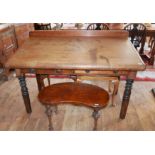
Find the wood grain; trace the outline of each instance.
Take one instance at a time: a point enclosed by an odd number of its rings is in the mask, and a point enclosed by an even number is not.
[[[98,31],[90,31],[95,37],[91,36],[87,37],[79,36],[77,37],[74,31],[52,31],[48,31],[47,35],[51,35],[51,37],[32,37],[15,53],[13,57],[9,59],[5,66],[8,68],[29,68],[52,69],[78,69],[101,70],[144,70],[145,66],[143,62],[137,52],[133,46],[127,38],[127,32],[122,31],[123,37],[117,32],[109,31],[99,33]],[[87,35],[84,33],[90,33],[86,31],[82,32],[77,31],[83,35]],[[43,36],[45,32],[39,34]],[[61,36],[67,34],[67,37]],[[39,33],[35,31],[31,33]],[[59,34],[59,37],[54,37]],[[108,35],[114,37],[107,37]],[[57,32],[62,32],[62,34]],[[73,38],[73,34],[75,35]]]
[[[87,84],[79,82],[64,82],[66,83],[62,83],[54,84],[50,86],[46,87],[41,91],[40,92],[38,96],[40,102],[44,105],[54,105],[65,104],[69,103],[75,105],[87,106],[92,108],[99,107],[97,108],[102,108],[106,106],[109,99],[109,95],[107,91],[106,91],[102,88],[98,87],[94,85]]]
[[[116,103],[116,107],[112,107],[110,103],[105,109],[101,110],[101,115],[98,121],[98,130],[105,131],[146,131],[155,130],[155,101],[151,91],[154,82],[135,82],[132,91],[133,92],[131,96],[130,105],[128,109],[126,119],[122,120],[119,119],[119,114],[121,106],[120,101],[122,97],[124,89],[125,82],[121,80],[118,94],[115,99]],[[27,78],[27,84],[29,88],[33,111],[31,115],[27,114],[23,105],[24,104],[22,98],[18,81],[17,79],[13,79],[6,82],[0,85],[0,111],[1,109],[0,118],[0,130],[35,131],[46,131],[48,128],[48,121],[46,116],[44,112],[44,108],[37,99],[38,92],[36,80],[32,78]],[[92,114],[92,110],[84,107],[76,107],[71,105],[63,106],[63,105],[58,107],[58,114],[53,116],[53,123],[55,130],[72,131],[76,130],[81,131],[87,131],[92,130],[93,122]],[[98,81],[90,81],[86,80],[82,82],[93,84],[99,86],[103,88],[108,89],[107,83]],[[66,82],[71,82],[71,79],[51,79],[51,83]],[[45,82],[46,86],[47,84],[46,80]],[[8,87],[10,89],[4,89]]]

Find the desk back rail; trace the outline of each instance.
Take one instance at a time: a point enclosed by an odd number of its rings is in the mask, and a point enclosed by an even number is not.
[[[123,30],[98,30],[99,31],[93,30],[38,30],[36,31],[32,31],[29,33],[30,37],[112,37],[123,38],[127,38],[129,34],[127,31]],[[110,31],[110,33],[108,32]]]

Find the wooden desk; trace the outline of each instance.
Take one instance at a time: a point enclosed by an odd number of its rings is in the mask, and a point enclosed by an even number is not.
[[[125,118],[126,113],[130,97],[132,85],[137,71],[144,70],[145,66],[142,61],[137,52],[133,46],[128,39],[128,32],[124,31],[108,31],[104,30],[100,31],[76,30],[61,30],[57,31],[34,31],[30,32],[30,37],[18,51],[10,58],[6,64],[6,68],[15,68],[17,72],[26,109],[28,113],[31,113],[31,108],[28,90],[27,88],[24,74],[27,73],[43,74],[64,75],[73,76],[77,75],[96,76],[119,76],[123,75],[127,77],[126,84],[122,101],[121,111],[120,114],[120,118]]]

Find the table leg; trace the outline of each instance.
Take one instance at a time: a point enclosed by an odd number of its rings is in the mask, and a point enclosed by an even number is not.
[[[42,89],[43,88],[45,87],[42,75],[40,74],[36,74],[36,77],[39,93]]]
[[[126,84],[123,97],[122,102],[122,104],[120,114],[120,118],[123,119],[125,118],[128,106],[131,93],[132,85],[134,80],[132,79],[127,79],[126,82]]]
[[[31,113],[32,111],[30,103],[30,100],[28,90],[26,85],[25,76],[20,76],[18,77],[20,85],[23,98],[25,106],[27,113]]]

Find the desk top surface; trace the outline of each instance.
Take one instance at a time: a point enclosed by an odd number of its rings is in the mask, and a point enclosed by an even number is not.
[[[43,31],[35,32],[30,33],[30,38],[24,43],[22,47],[18,49],[16,53],[9,59],[5,66],[8,68],[13,68],[17,69],[24,68],[30,68],[53,69],[81,69],[102,70],[144,70],[145,66],[137,52],[132,45],[128,39],[128,33],[124,31],[108,31],[110,32],[104,31],[101,32],[97,31],[77,31],[79,30],[73,31],[68,31],[62,30],[64,31]]]

